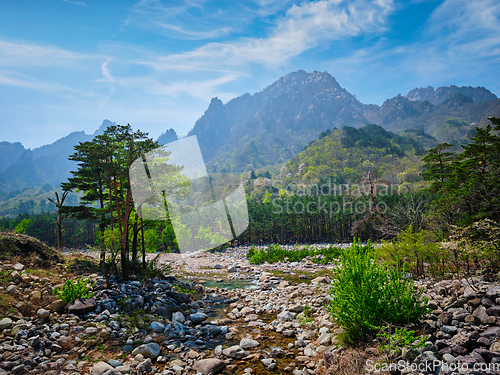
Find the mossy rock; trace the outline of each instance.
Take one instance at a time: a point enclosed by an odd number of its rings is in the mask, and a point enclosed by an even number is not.
[[[10,233],[0,232],[0,257],[4,258],[19,257],[23,260],[37,263],[40,265],[47,264],[47,265],[53,262],[58,263],[63,263],[62,258],[60,253],[39,240],[33,237],[26,235]]]

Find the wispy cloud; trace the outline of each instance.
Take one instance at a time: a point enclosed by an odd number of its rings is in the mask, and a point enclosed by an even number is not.
[[[91,54],[85,54],[66,50],[55,46],[47,45],[42,45],[20,41],[7,41],[0,39],[0,66],[50,66],[67,65],[69,60],[76,60],[102,58],[102,56]]]
[[[240,5],[236,2],[229,2],[225,9],[211,7],[209,2],[201,0],[193,0],[170,2],[166,5],[159,0],[141,0],[131,8],[130,12],[127,18],[124,22],[123,27],[134,25],[162,35],[179,39],[190,40],[195,40],[214,39],[226,36],[233,32],[234,28],[239,29],[247,20],[247,14],[242,14]]]
[[[321,43],[329,43],[336,40],[368,33],[379,33],[385,30],[386,19],[392,10],[392,1],[381,0],[375,3],[363,0],[353,1],[324,0],[300,5],[293,5],[284,16],[278,18],[272,26],[267,37],[257,38],[247,38],[243,37],[236,40],[223,43],[209,43],[199,48],[183,53],[164,56],[154,61],[143,62],[159,69],[174,69],[179,66],[189,67],[193,69],[204,69],[208,66],[231,67],[243,66],[247,64],[260,64],[270,67],[277,67],[284,64],[294,57],[299,55]]]
[[[70,4],[83,6],[88,7],[88,4],[82,1],[78,0],[62,0],[62,1]]]
[[[369,47],[353,51],[349,56],[333,59],[329,64],[330,70],[344,75],[356,93],[358,85],[371,86],[380,88],[362,98],[369,102],[379,102],[398,93],[406,94],[405,90],[424,85],[432,85],[467,84],[464,82],[477,82],[476,85],[484,85],[493,90],[500,89],[498,73],[495,79],[480,82],[477,77],[484,76],[484,71],[494,71],[500,60],[500,5],[497,1],[485,0],[445,0],[433,12],[424,26],[418,39],[413,42],[395,45],[392,41],[382,39],[377,43]],[[404,82],[397,89],[396,82]]]

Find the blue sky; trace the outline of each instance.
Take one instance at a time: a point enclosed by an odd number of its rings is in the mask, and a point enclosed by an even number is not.
[[[234,1],[86,0],[4,0],[0,7],[0,141],[21,141],[25,147],[33,148],[49,143],[74,131],[94,132],[105,119],[146,131],[155,138],[167,129],[174,128],[178,134],[186,134],[207,108],[211,98],[216,96],[225,102],[237,96],[262,90],[280,77],[296,70],[327,71],[344,87],[364,103],[382,104],[384,100],[417,87],[458,85],[486,87],[500,97],[500,3],[496,0],[392,1],[340,0],[298,1],[276,0]]]

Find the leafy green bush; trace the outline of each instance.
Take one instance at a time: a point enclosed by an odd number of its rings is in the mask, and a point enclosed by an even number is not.
[[[62,289],[55,288],[54,293],[62,300],[65,305],[77,299],[82,298],[91,298],[93,295],[92,291],[89,293],[91,286],[88,286],[89,280],[90,279],[86,279],[82,276],[76,283],[69,279],[64,282]]]
[[[457,268],[468,274],[479,267],[485,274],[498,272],[500,268],[500,225],[494,221],[489,219],[484,219],[463,227],[452,226],[451,241],[444,245],[454,253],[454,262]]]
[[[351,247],[342,251],[341,258],[341,264],[334,271],[332,286],[329,292],[331,298],[327,307],[333,318],[344,330],[347,341],[354,341],[359,339],[370,330],[375,329],[384,324],[398,324],[418,321],[424,315],[429,311],[426,300],[421,299],[422,291],[417,292],[413,284],[413,280],[405,277],[405,269],[398,265],[390,268],[385,265],[380,265],[373,257],[374,251],[371,244],[364,246],[359,243],[354,242]]]
[[[340,248],[332,246],[324,248],[318,248],[306,246],[301,248],[286,250],[288,249],[282,247],[278,244],[272,244],[264,249],[257,249],[254,244],[246,255],[250,263],[255,264],[260,264],[265,262],[272,263],[285,260],[292,261],[300,261],[309,256],[313,262],[325,264],[340,256]]]
[[[383,259],[388,261],[393,264],[398,263],[401,267],[404,260],[408,266],[410,270],[418,275],[422,275],[427,271],[433,274],[442,274],[444,271],[443,264],[445,260],[449,259],[449,252],[440,248],[436,234],[426,230],[414,232],[411,225],[406,230],[402,231],[393,241],[389,242],[382,241],[382,245],[377,250],[378,255]]]
[[[388,358],[393,356],[395,353],[396,357],[391,359],[398,359],[405,348],[411,351],[425,346],[429,336],[426,335],[419,338],[415,336],[415,331],[404,328],[395,328],[393,334],[390,327],[383,327],[381,332],[377,336],[382,338],[384,342],[381,346],[381,351],[385,352]]]

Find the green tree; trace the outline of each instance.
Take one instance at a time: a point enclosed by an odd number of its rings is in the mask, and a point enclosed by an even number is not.
[[[79,206],[68,208],[71,213],[81,218],[98,219],[101,235],[101,253],[100,258],[101,266],[104,268],[106,253],[105,228],[109,227],[118,231],[118,241],[122,272],[125,279],[129,276],[127,270],[129,221],[133,208],[133,204],[130,185],[129,169],[135,159],[160,145],[147,137],[147,133],[139,131],[133,132],[129,123],[127,126],[115,125],[108,127],[102,135],[97,136],[91,141],[81,143],[75,147],[75,152],[69,159],[78,162],[78,170],[73,172],[67,183],[62,184],[64,190],[76,190],[84,193]],[[116,236],[112,236],[110,247],[115,248],[114,240]]]
[[[62,237],[62,220],[67,217],[70,213],[69,212],[63,213],[63,205],[66,198],[70,191],[66,190],[62,192],[61,196],[59,196],[58,192],[55,192],[56,201],[50,198],[46,198],[51,202],[56,205],[58,209],[57,220],[56,224],[57,228],[58,240],[58,251],[62,251],[63,242]]]
[[[31,220],[27,218],[25,218],[15,226],[15,230],[14,228],[15,233],[24,234],[25,234],[31,222]]]
[[[483,218],[490,218],[500,222],[500,137],[498,133],[500,129],[500,118],[489,118],[493,125],[488,124],[483,128],[477,126],[475,137],[471,138],[471,143],[462,146],[463,150],[460,154],[454,155],[445,151],[450,145],[444,144],[432,149],[424,159],[427,170],[424,175],[428,180],[432,181],[431,190],[439,194],[439,198],[435,202],[435,207],[448,224],[459,223],[468,223]]]

